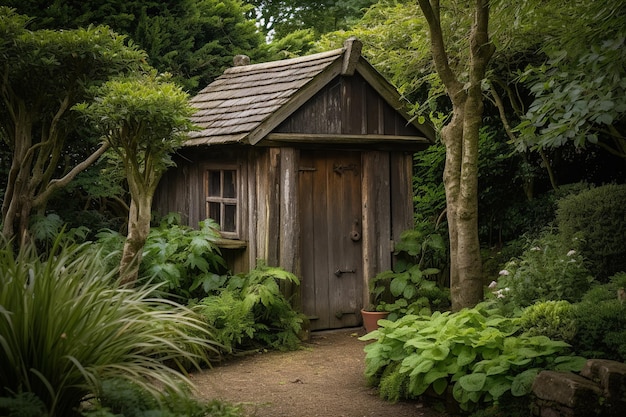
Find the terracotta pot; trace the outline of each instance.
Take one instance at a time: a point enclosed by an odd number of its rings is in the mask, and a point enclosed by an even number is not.
[[[361,313],[363,320],[363,324],[367,333],[378,329],[378,320],[384,319],[388,316],[389,312],[368,311],[361,309]]]

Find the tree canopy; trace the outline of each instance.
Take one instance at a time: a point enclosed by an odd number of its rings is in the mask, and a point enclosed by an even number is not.
[[[150,229],[152,199],[162,175],[168,167],[173,165],[170,154],[182,144],[193,125],[190,120],[193,110],[189,103],[187,94],[174,84],[154,74],[140,74],[136,76],[110,80],[97,89],[95,99],[74,106],[102,135],[102,139],[110,146],[113,160],[119,162],[120,168],[125,174],[131,198],[128,222],[128,232],[120,266],[123,282],[133,282],[137,277],[142,250]]]
[[[2,205],[2,234],[8,239],[17,234],[20,239],[26,238],[31,213],[44,211],[51,196],[97,159],[106,149],[107,145],[90,142],[80,135],[70,107],[89,96],[89,87],[106,81],[109,77],[138,70],[145,60],[145,53],[133,47],[127,46],[123,37],[112,32],[107,27],[92,27],[63,31],[26,29],[29,19],[3,6],[0,10],[0,95],[0,126],[4,143],[11,153],[11,163]],[[86,156],[73,153],[70,143],[78,143],[87,148]]]
[[[238,54],[248,54],[253,59],[262,59],[266,54],[262,34],[258,31],[254,20],[246,18],[245,14],[252,7],[243,4],[241,0],[183,0],[153,1],[133,0],[126,1],[112,0],[93,0],[87,1],[58,0],[51,3],[46,0],[5,0],[6,4],[21,13],[33,17],[32,29],[72,29],[94,25],[106,25],[116,32],[125,35],[147,53],[146,61],[160,72],[170,72],[174,80],[190,92],[200,90],[232,64],[232,57]]]
[[[376,2],[376,0],[249,0],[250,4],[254,5],[255,9],[249,16],[256,19],[266,35],[271,34],[273,39],[281,39],[299,30],[308,29],[312,30],[316,36],[333,31],[347,29],[361,17],[365,9]]]

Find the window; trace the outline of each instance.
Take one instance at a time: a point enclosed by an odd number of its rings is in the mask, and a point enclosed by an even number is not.
[[[237,189],[237,171],[234,169],[207,169],[205,178],[206,216],[216,221],[220,225],[222,233],[225,237],[238,237],[238,212]]]

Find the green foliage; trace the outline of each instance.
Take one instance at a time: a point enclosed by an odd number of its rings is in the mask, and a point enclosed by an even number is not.
[[[565,300],[539,302],[530,306],[523,311],[520,318],[520,324],[525,333],[531,336],[543,335],[548,337],[553,340],[559,340],[571,343],[576,333],[576,323],[573,314],[573,309],[572,304]]]
[[[292,33],[302,29],[311,29],[317,36],[332,31],[344,29],[363,15],[363,10],[376,1],[372,0],[249,0],[248,3],[254,5],[255,9],[249,16],[256,17],[258,24],[265,34],[271,34],[280,39]]]
[[[197,230],[180,224],[180,215],[172,213],[162,219],[158,227],[152,227],[146,241],[140,271],[140,276],[158,282],[164,282],[167,293],[187,299],[203,297],[220,287],[226,278],[221,275],[225,272],[226,266],[216,242],[220,238],[219,227],[213,220],[209,219],[200,222]]]
[[[441,214],[445,209],[446,205],[444,185],[442,180],[445,161],[445,147],[441,144],[435,144],[420,152],[414,154],[413,193],[413,200],[416,220],[421,221],[428,220],[435,223]]]
[[[547,14],[542,15],[541,21],[544,26],[551,29],[553,35],[545,38],[542,49],[548,57],[548,61],[535,65],[530,65],[521,75],[522,80],[528,84],[534,99],[527,112],[523,121],[518,127],[523,141],[519,146],[558,147],[569,141],[579,147],[600,142],[604,146],[610,148],[622,157],[626,157],[626,142],[621,124],[626,116],[626,85],[625,81],[626,71],[623,63],[626,58],[626,52],[624,47],[626,16],[624,4],[608,0],[599,0],[570,3],[562,6],[556,17],[546,18]],[[591,20],[599,23],[588,27],[579,23]]]
[[[48,0],[3,0],[3,4],[16,8],[19,12],[35,18],[31,25],[35,29],[70,29],[92,25],[106,25],[118,33],[123,34],[148,53],[147,61],[161,73],[171,73],[174,80],[188,91],[195,92],[202,88],[232,65],[232,57],[237,54],[248,53],[253,57],[263,55],[263,37],[256,27],[254,20],[244,17],[251,7],[240,0],[193,0],[159,1],[131,0],[120,2],[113,0],[81,2],[62,1],[51,4]]]
[[[626,303],[624,299],[626,295],[623,291],[626,287],[626,273],[621,272],[612,277],[609,283],[595,286],[585,295],[582,301],[573,306],[573,312],[576,323],[576,336],[571,343],[577,352],[588,357],[611,359],[624,362],[626,358]]]
[[[150,393],[130,381],[118,379],[103,380],[97,400],[82,416],[89,417],[143,417],[147,416],[154,417],[240,417],[244,415],[241,407],[232,405],[216,400],[204,403],[194,398],[191,392],[185,391],[183,395],[168,394],[158,402]]]
[[[31,212],[43,212],[52,195],[72,180],[75,175],[94,162],[103,150],[97,146],[98,139],[86,134],[71,109],[75,103],[88,99],[90,88],[113,77],[139,70],[145,63],[145,53],[126,43],[124,38],[114,33],[108,27],[90,27],[66,31],[44,30],[26,30],[27,18],[5,7],[0,7],[0,53],[5,64],[0,67],[0,78],[2,82],[0,106],[0,137],[11,152],[11,166],[3,200],[3,233],[8,239],[16,234],[21,237],[26,232]]]
[[[168,80],[168,76],[145,73],[126,78],[114,79],[106,82],[93,91],[96,100],[77,104],[73,108],[98,130],[104,140],[109,143],[113,152],[121,159],[132,198],[139,199],[136,188],[142,186],[143,193],[149,196],[153,194],[153,178],[160,178],[160,174],[173,163],[169,155],[185,141],[188,133],[193,127],[189,118],[194,111],[188,101],[188,94]]]
[[[576,242],[570,242],[575,246],[566,246],[559,236],[548,231],[538,239],[531,241],[529,246],[519,258],[509,261],[501,272],[493,295],[504,303],[519,307],[527,307],[538,301],[559,300],[565,300],[571,302],[579,301],[591,285],[594,280],[584,263],[584,259],[576,248]]]
[[[214,330],[215,336],[224,347],[227,354],[237,350],[264,347],[275,349],[295,349],[299,344],[298,335],[302,328],[303,316],[295,311],[280,290],[280,284],[300,285],[296,276],[280,268],[267,266],[264,262],[259,261],[256,268],[248,273],[228,277],[223,286],[214,290],[214,295],[201,299],[196,308]]]
[[[581,253],[589,262],[589,269],[595,273],[598,280],[605,282],[608,277],[620,271],[626,271],[626,219],[624,215],[624,207],[626,207],[626,185],[618,185],[613,184],[592,188],[559,200],[557,215],[557,223],[559,231],[566,239],[578,239]]]
[[[45,404],[32,392],[23,392],[17,394],[12,397],[0,397],[0,414],[6,417],[41,417],[46,416]]]
[[[30,392],[42,401],[49,416],[72,416],[86,396],[97,392],[103,379],[121,378],[131,381],[149,392],[156,398],[167,392],[181,393],[181,385],[190,383],[183,371],[206,360],[208,352],[215,350],[205,324],[187,308],[170,301],[149,298],[156,288],[153,284],[134,289],[119,287],[115,279],[116,269],[110,270],[103,265],[101,254],[93,244],[52,246],[50,256],[39,256],[32,246],[23,248],[15,256],[9,245],[5,244],[0,248],[0,383],[0,397],[10,397]]]
[[[429,222],[421,222],[413,229],[405,231],[401,234],[400,239],[395,245],[396,262],[393,270],[384,271],[376,275],[369,283],[370,291],[376,310],[389,312],[388,320],[394,320],[401,316],[408,314],[430,314],[432,309],[440,309],[449,305],[449,292],[442,286],[441,271],[447,263],[447,248],[444,238],[436,232],[433,224]]]
[[[529,395],[535,375],[542,369],[580,370],[585,359],[568,355],[569,344],[561,341],[554,341],[544,336],[517,335],[519,328],[518,319],[503,317],[496,312],[488,310],[486,304],[480,304],[472,309],[464,309],[458,312],[436,312],[429,316],[407,315],[395,321],[381,320],[379,329],[364,336],[360,340],[377,340],[366,346],[366,375],[371,385],[380,385],[382,394],[388,399],[417,398],[430,389],[441,396],[450,386],[456,400],[464,410],[472,410],[475,406],[496,403],[507,393],[519,397]]]

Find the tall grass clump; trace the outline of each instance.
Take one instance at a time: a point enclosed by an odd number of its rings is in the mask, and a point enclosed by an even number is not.
[[[108,269],[94,244],[62,245],[57,242],[47,255],[39,255],[32,245],[14,253],[9,243],[0,242],[0,374],[0,414],[5,415],[17,401],[36,397],[45,409],[45,416],[79,416],[81,405],[97,399],[102,381],[114,378],[129,380],[160,400],[165,393],[184,395],[186,385],[190,384],[185,371],[192,366],[199,367],[214,346],[207,328],[189,309],[168,300],[150,298],[155,291],[154,285],[131,288],[118,286],[117,271]]]

